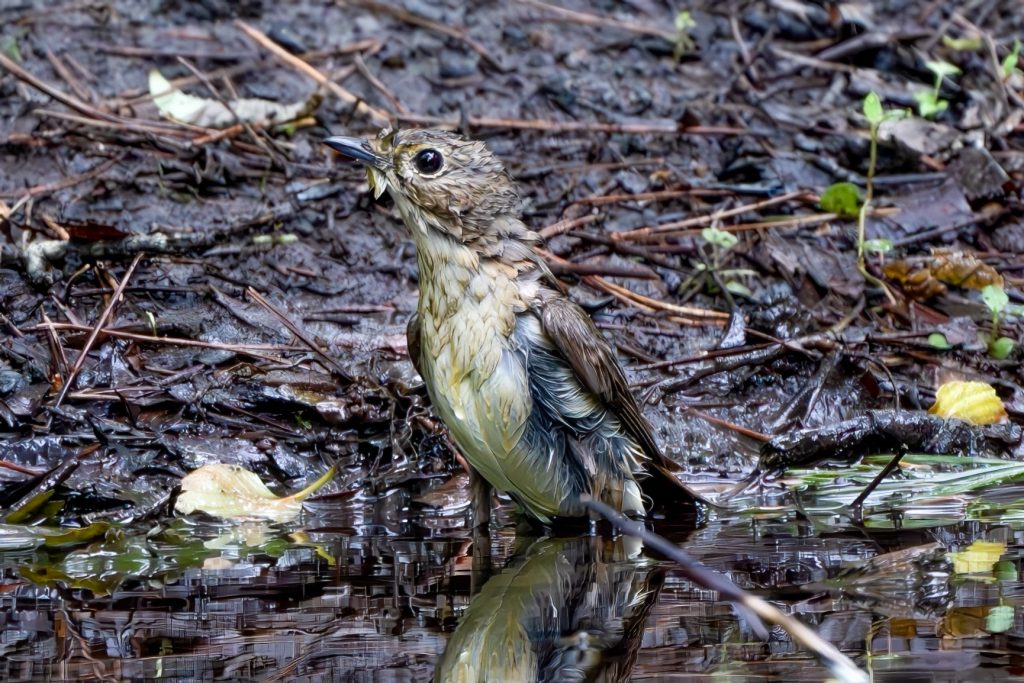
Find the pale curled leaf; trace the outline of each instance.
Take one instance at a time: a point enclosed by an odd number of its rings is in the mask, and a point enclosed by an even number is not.
[[[987,425],[999,422],[1008,417],[1005,408],[992,386],[982,382],[952,381],[941,386],[936,392],[936,400],[929,412],[944,418],[956,418],[977,425]]]
[[[237,123],[260,124],[288,122],[302,117],[315,108],[318,98],[314,97],[307,101],[291,103],[282,103],[256,98],[242,98],[225,103],[215,99],[209,99],[187,94],[173,87],[159,71],[155,69],[149,73],[149,90],[154,102],[162,116],[177,121],[206,128],[223,128]]]
[[[281,522],[289,521],[297,517],[301,509],[301,502],[333,477],[335,471],[333,467],[310,486],[290,496],[278,497],[271,492],[256,474],[239,466],[219,463],[212,463],[202,466],[184,477],[181,484],[182,489],[175,506],[176,511],[186,515],[196,511],[228,519],[264,519]]]

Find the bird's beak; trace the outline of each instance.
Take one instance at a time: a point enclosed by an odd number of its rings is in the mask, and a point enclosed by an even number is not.
[[[389,161],[374,150],[369,141],[358,138],[343,136],[335,136],[324,139],[323,143],[345,156],[363,163],[375,169],[383,171],[390,165]]]

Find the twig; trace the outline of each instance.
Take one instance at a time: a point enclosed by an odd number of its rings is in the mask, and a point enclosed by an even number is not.
[[[485,46],[466,34],[465,30],[439,23],[385,3],[377,2],[373,0],[349,0],[343,4],[353,5],[374,11],[388,14],[401,21],[437,33],[448,36],[463,43],[477,54],[495,69],[503,72],[509,70],[492,56]]]
[[[269,351],[289,351],[298,350],[303,347],[275,344],[235,344],[212,342],[183,338],[146,335],[114,329],[106,328],[100,331],[105,336],[126,339],[139,342],[212,349],[243,354],[262,360],[278,363],[283,362],[282,359],[257,353],[262,350]],[[39,331],[51,328],[55,330],[76,331],[89,331],[91,327],[70,323],[43,323],[26,329],[30,331]]]
[[[357,52],[353,57],[354,66],[373,88],[389,101],[395,111],[401,113],[409,113],[409,111],[400,101],[385,85],[376,75],[371,72],[360,55]]]
[[[518,3],[540,9],[560,17],[573,23],[587,26],[612,28],[624,30],[629,32],[658,37],[674,43],[678,37],[675,32],[636,22],[593,14],[575,11],[541,2],[537,0],[518,0]]]
[[[660,237],[687,228],[709,224],[722,219],[755,211],[771,206],[806,197],[808,192],[799,190],[758,202],[712,213],[654,226],[644,227],[622,232],[612,233],[611,238],[616,241],[641,240]]]
[[[53,406],[54,410],[60,406],[73,382],[84,363],[87,356],[101,329],[113,311],[118,302],[134,271],[144,254],[139,251],[133,260],[100,317],[96,321],[87,340],[70,371]]]
[[[593,275],[586,275],[581,278],[586,284],[606,292],[630,305],[639,307],[650,312],[661,310],[686,318],[699,320],[703,323],[722,323],[729,318],[729,313],[687,306],[682,306],[650,298],[615,284],[599,276]],[[534,249],[547,260],[572,268],[574,264],[546,250],[539,248]]]
[[[81,100],[86,101],[90,101],[92,97],[91,93],[86,90],[59,57],[48,48],[45,48],[45,55],[55,72],[62,78]]]
[[[554,237],[571,231],[579,227],[587,225],[603,218],[602,214],[589,214],[572,219],[562,220],[541,229],[538,232],[543,239],[548,240]]]
[[[285,327],[309,348],[329,365],[337,370],[340,377],[351,383],[356,381],[346,368],[325,352],[290,320],[252,287],[246,288],[246,294],[262,307],[280,320]]]
[[[654,134],[729,135],[757,135],[748,129],[722,126],[687,126],[674,121],[667,120],[632,123],[611,123],[591,121],[557,121],[541,119],[524,119],[470,116],[465,120],[465,124],[472,128],[491,128],[544,131],[549,133],[580,132],[641,134]],[[415,114],[397,114],[396,119],[403,122],[419,125],[426,125],[456,129],[464,123],[456,118]]]
[[[21,197],[9,210],[4,218],[8,218],[19,210],[22,206],[35,197],[68,188],[90,179],[100,176],[122,160],[123,156],[118,156],[99,164],[83,174],[51,183],[32,187],[25,191]]]
[[[360,98],[330,79],[307,62],[296,56],[292,55],[262,32],[243,21],[237,19],[234,24],[250,38],[269,51],[278,59],[312,79],[327,89],[343,101],[353,106],[356,113],[368,117],[374,125],[383,126],[387,125],[390,119],[389,113],[366,103]]]
[[[643,524],[630,520],[606,505],[595,500],[583,499],[582,505],[606,519],[623,533],[640,539],[646,545],[655,549],[678,564],[684,576],[700,586],[717,592],[722,597],[744,608],[761,619],[782,627],[789,633],[793,641],[813,653],[824,665],[836,679],[844,683],[868,683],[869,677],[832,644],[821,637],[813,630],[795,618],[786,614],[763,599],[741,589],[725,576],[704,566],[686,552],[663,537],[647,530]]]

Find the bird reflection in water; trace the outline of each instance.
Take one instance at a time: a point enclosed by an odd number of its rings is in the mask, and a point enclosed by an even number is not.
[[[519,548],[505,569],[491,577],[473,598],[436,665],[434,683],[452,683],[542,681],[627,681],[644,633],[644,622],[660,591],[664,573],[657,563],[638,554],[634,539],[586,537],[521,539]]]

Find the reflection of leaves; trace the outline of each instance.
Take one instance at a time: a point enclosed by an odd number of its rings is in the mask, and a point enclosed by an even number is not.
[[[158,562],[144,537],[129,538],[119,533],[108,534],[104,541],[73,551],[57,561],[51,561],[45,555],[32,565],[18,568],[19,573],[23,578],[39,585],[62,584],[70,588],[90,590],[96,596],[108,595],[119,587],[128,578],[147,578],[153,575],[158,567]]]
[[[906,528],[917,526],[938,526],[966,518],[964,495],[1004,483],[1024,481],[1024,463],[990,458],[963,456],[908,454],[901,462],[901,478],[890,478],[881,482],[865,503],[864,512],[865,525],[875,527],[894,527],[891,516],[895,511],[900,515],[899,526]],[[802,511],[825,524],[834,524],[836,514],[843,514],[891,458],[887,456],[871,456],[858,465],[835,470],[803,469],[787,471],[784,481],[789,488],[799,491]],[[952,467],[959,469],[947,472]]]
[[[977,540],[962,551],[949,553],[954,565],[954,572],[960,574],[991,574],[995,565],[1006,550],[1006,543]]]

